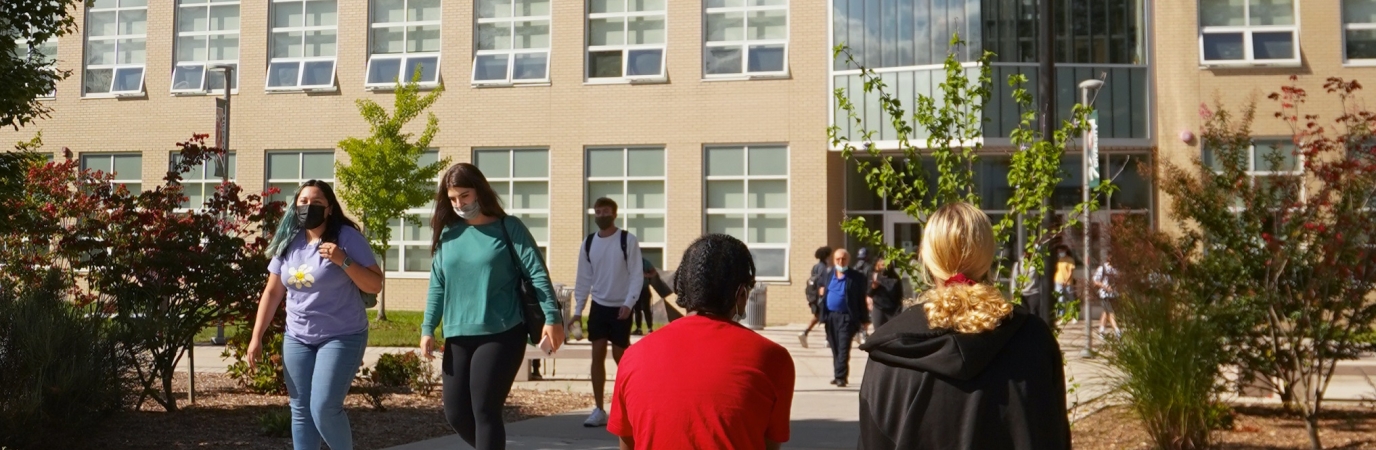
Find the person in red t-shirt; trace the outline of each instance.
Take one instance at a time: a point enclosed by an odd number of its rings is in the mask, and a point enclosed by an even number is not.
[[[755,269],[749,249],[740,240],[720,234],[703,235],[688,248],[674,278],[678,304],[690,314],[637,342],[624,353],[614,388],[607,430],[620,438],[620,449],[777,449],[789,439],[789,417],[795,379],[794,364],[787,350],[732,320],[743,313],[749,293],[755,282]]]

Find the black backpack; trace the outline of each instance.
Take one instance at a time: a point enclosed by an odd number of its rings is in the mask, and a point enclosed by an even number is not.
[[[629,265],[627,247],[627,233],[623,230],[618,230],[620,237],[620,245],[623,256],[623,260]],[[585,259],[591,264],[590,255],[594,236],[598,233],[594,232],[587,236],[584,243],[584,247]]]

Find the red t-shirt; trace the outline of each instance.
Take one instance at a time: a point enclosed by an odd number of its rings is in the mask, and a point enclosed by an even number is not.
[[[685,317],[640,340],[626,351],[618,368],[607,429],[615,435],[633,437],[636,449],[765,449],[765,440],[781,443],[789,440],[789,418],[795,378],[794,364],[788,351],[781,346],[733,322],[696,315]]]

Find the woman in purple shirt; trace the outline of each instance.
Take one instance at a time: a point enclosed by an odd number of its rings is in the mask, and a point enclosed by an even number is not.
[[[319,450],[322,440],[333,450],[352,450],[352,438],[348,419],[343,409],[343,401],[362,359],[367,340],[368,323],[361,292],[376,293],[381,289],[383,275],[368,244],[355,223],[346,217],[331,187],[323,181],[311,180],[302,185],[283,218],[267,250],[271,258],[268,282],[261,297],[248,354],[250,369],[254,369],[262,353],[261,337],[285,297],[287,316],[283,352],[284,373],[289,394],[294,448],[298,450]]]

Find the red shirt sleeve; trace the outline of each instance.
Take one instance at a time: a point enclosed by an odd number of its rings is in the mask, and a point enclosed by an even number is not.
[[[608,432],[616,436],[623,437],[633,437],[633,429],[627,412],[625,408],[626,404],[624,398],[626,390],[626,381],[630,378],[629,367],[624,366],[617,371],[619,372],[614,383],[607,428]],[[622,362],[626,362],[625,357]]]
[[[788,442],[790,438],[790,414],[795,382],[795,369],[792,359],[786,350],[781,347],[776,347],[773,351],[766,367],[771,368],[769,375],[775,397],[775,402],[771,412],[769,424],[765,434],[767,440],[778,443]]]

